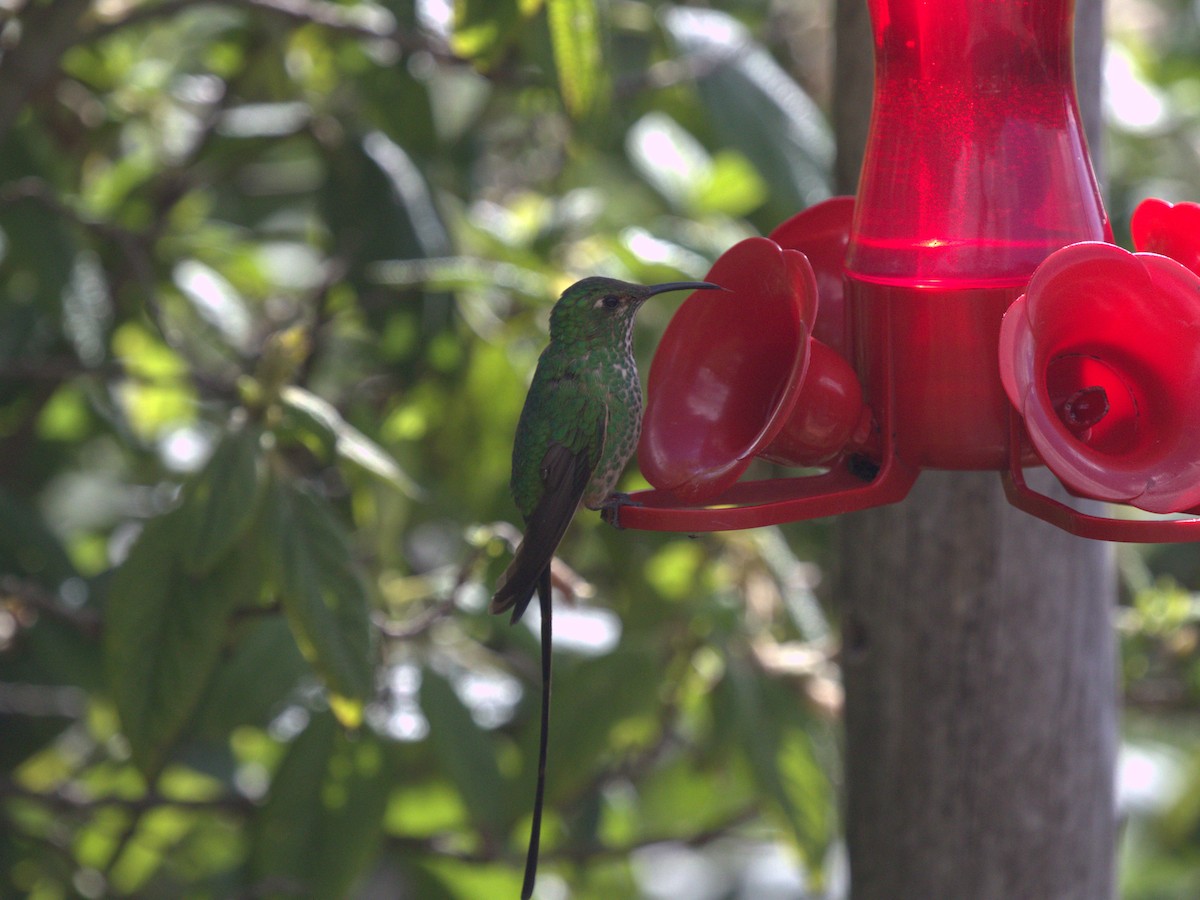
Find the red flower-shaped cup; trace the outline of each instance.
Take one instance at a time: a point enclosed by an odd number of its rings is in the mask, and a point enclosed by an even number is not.
[[[729,294],[693,295],[680,306],[660,341],[648,377],[647,400],[638,452],[640,469],[651,484],[689,502],[707,502],[738,480],[755,456],[795,465],[816,465],[838,454],[865,417],[860,385],[848,362],[810,337],[818,308],[816,277],[805,255],[764,238],[749,238],[733,246],[715,262],[706,279],[727,289]]]
[[[801,211],[775,228],[768,237],[786,249],[799,250],[807,256],[815,275],[820,313],[813,327],[813,336],[845,358],[849,345],[846,322],[844,296],[844,262],[850,234],[855,200],[854,196],[836,196]]]
[[[1172,258],[1200,276],[1200,204],[1191,202],[1171,203],[1155,198],[1145,199],[1135,210],[1131,220],[1131,228],[1134,245],[1137,251],[1156,253]]]
[[[1098,499],[1129,504],[1158,514],[1186,510],[1200,503],[1200,302],[1200,276],[1175,260],[1153,253],[1130,253],[1111,244],[1086,242],[1069,245],[1053,253],[1035,270],[1026,292],[1013,303],[1003,318],[999,345],[1001,378],[1007,395],[1022,416],[1033,445],[1050,470],[1075,493]]]

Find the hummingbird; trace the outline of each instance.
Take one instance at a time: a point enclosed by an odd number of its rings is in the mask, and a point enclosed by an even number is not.
[[[631,501],[613,490],[639,440],[643,404],[641,384],[632,350],[633,325],[636,313],[651,296],[682,290],[725,290],[709,282],[674,282],[645,286],[603,277],[588,277],[568,287],[551,311],[549,344],[541,355],[517,426],[512,459],[511,493],[525,523],[524,537],[512,561],[500,578],[488,609],[497,614],[512,610],[511,623],[517,624],[537,591],[541,613],[541,660],[542,698],[538,777],[521,900],[531,898],[536,873],[545,780],[551,673],[551,562],[558,545],[579,506],[611,512],[610,521],[619,526],[619,507]]]

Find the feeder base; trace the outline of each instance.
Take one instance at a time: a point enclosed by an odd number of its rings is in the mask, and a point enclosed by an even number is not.
[[[843,457],[828,473],[814,476],[753,481],[736,483],[703,506],[693,506],[664,490],[649,490],[630,494],[630,500],[638,503],[622,506],[619,524],[625,528],[686,533],[695,533],[744,529],[826,517],[896,502],[905,498],[919,473],[891,457],[871,480],[864,480],[862,469]]]

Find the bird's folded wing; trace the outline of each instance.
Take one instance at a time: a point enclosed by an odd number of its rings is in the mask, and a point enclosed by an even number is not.
[[[575,452],[560,443],[552,443],[543,458],[540,470],[544,488],[540,501],[528,519],[524,538],[512,562],[501,577],[489,608],[493,614],[513,608],[513,624],[519,620],[530,600],[542,573],[550,563],[559,543],[578,507],[595,467],[596,462],[586,450]],[[603,421],[601,424],[598,445],[603,445]]]

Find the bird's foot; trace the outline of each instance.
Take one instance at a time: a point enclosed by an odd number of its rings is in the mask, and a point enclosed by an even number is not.
[[[621,529],[619,510],[625,506],[634,506],[639,507],[643,505],[640,501],[633,500],[628,493],[615,492],[602,503],[599,508],[604,521],[616,528]]]

